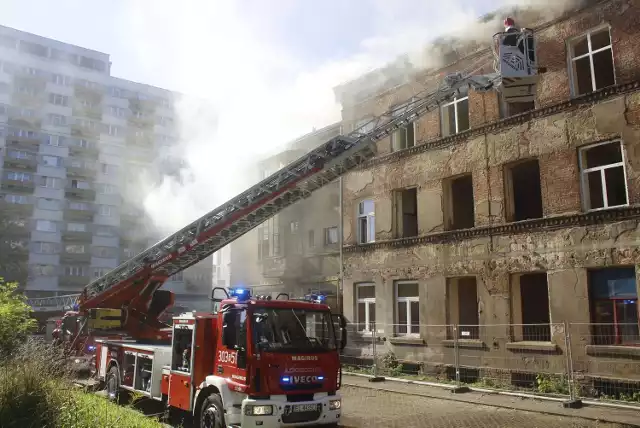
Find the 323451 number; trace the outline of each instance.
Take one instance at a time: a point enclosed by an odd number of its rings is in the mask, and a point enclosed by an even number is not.
[[[230,352],[226,350],[219,350],[218,353],[218,361],[222,363],[228,363],[234,365],[236,364],[237,360],[237,352]]]

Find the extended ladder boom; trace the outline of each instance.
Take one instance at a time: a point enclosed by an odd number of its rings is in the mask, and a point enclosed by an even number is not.
[[[448,76],[440,89],[414,98],[400,109],[373,119],[359,129],[346,135],[337,136],[175,233],[169,236],[86,286],[80,301],[83,310],[98,307],[122,307],[133,288],[140,287],[139,294],[150,277],[166,278],[197,263],[262,223],[277,213],[358,166],[375,155],[375,142],[387,137],[400,128],[405,127],[426,113],[438,108],[440,103],[449,99],[466,83],[481,91],[491,89],[499,81],[499,77],[471,76],[485,64],[466,74],[459,73]]]

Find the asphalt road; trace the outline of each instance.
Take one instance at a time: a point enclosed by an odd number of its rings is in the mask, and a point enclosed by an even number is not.
[[[379,427],[392,428],[496,428],[500,427],[539,428],[569,427],[574,428],[627,428],[623,425],[602,423],[580,419],[534,413],[518,410],[510,410],[492,407],[410,395],[377,390],[344,386],[341,390],[343,397],[343,407],[342,426],[346,428],[375,428]]]

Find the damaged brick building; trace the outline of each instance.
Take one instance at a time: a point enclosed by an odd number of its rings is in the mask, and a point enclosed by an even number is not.
[[[358,354],[358,343],[368,347],[372,327],[385,351],[393,351],[400,361],[437,371],[453,363],[453,346],[463,348],[466,361],[460,364],[479,376],[495,367],[511,374],[511,381],[541,371],[565,373],[568,350],[572,355],[573,372],[584,375],[585,383],[610,382],[614,377],[640,382],[638,312],[640,261],[640,54],[640,0],[593,1],[550,21],[533,12],[516,16],[516,22],[534,29],[540,73],[534,103],[506,104],[499,91],[479,92],[470,89],[377,145],[378,156],[343,179],[344,312],[357,331],[350,352]],[[442,75],[463,69],[484,56],[489,64],[478,73],[492,73],[492,51],[473,47],[443,68],[367,91],[368,76],[335,89],[343,108],[343,128],[351,129],[439,83]]]

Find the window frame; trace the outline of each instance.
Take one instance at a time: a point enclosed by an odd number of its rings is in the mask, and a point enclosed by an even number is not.
[[[356,225],[356,235],[357,243],[360,244],[375,243],[375,208],[376,204],[373,198],[370,199],[364,199],[358,202],[357,206]],[[366,239],[362,240],[360,224],[361,219],[365,219],[367,223],[367,228],[366,226],[367,234]],[[364,203],[370,200],[373,205],[373,213],[371,214],[364,212]],[[370,226],[369,222],[373,219],[373,236],[370,236]],[[361,205],[363,213],[361,215]]]
[[[569,38],[566,42],[568,69],[569,67],[570,89],[572,97],[577,97],[597,91],[596,86],[593,56],[608,49],[611,51],[614,82],[613,86],[617,85],[617,80],[615,62],[615,57],[613,54],[613,41],[611,33],[611,24],[604,24],[593,28],[576,36]],[[576,77],[575,61],[589,57],[590,72],[591,74],[591,91],[580,94],[578,92]],[[606,47],[599,48],[594,51],[592,49],[591,35],[606,29],[608,31],[610,43]],[[588,52],[584,54],[574,57],[572,52],[577,41],[584,37],[588,38],[587,39]]]
[[[626,169],[626,163],[625,148],[622,139],[615,139],[586,145],[578,147],[578,156],[580,179],[582,206],[584,211],[589,212],[593,212],[622,207],[629,206],[629,192],[628,179]],[[621,161],[616,163],[589,168],[585,168],[583,154],[592,148],[608,144],[615,144],[619,144],[621,155]],[[626,203],[621,205],[609,206],[606,191],[606,182],[604,172],[607,169],[622,166],[623,170],[624,182],[625,189]],[[589,173],[600,170],[600,175],[602,182],[603,200],[604,206],[600,208],[590,208],[591,202],[587,196],[589,192],[586,178]]]
[[[460,132],[464,132],[472,128],[469,123],[469,128],[463,131],[459,131],[458,108],[458,104],[466,100],[468,104],[469,97],[467,93],[466,95],[460,97],[456,96],[453,101],[449,101],[441,105],[440,110],[441,132],[443,137],[446,136],[451,136],[459,134]],[[454,112],[455,132],[451,132],[444,134],[445,126],[448,126],[443,119],[444,119],[444,109],[452,105],[454,106]],[[469,122],[470,120],[470,110],[469,112]]]
[[[359,334],[373,334],[373,331],[369,328],[371,327],[370,314],[370,305],[374,305],[374,310],[375,308],[376,299],[375,294],[375,283],[371,282],[372,283],[367,282],[356,284],[356,308],[355,312],[356,326]],[[374,293],[374,298],[369,297],[361,298],[359,296],[359,290],[364,287],[373,287]],[[361,321],[359,318],[359,314],[358,305],[362,303],[365,305],[365,312],[364,329],[360,330]]]
[[[398,337],[412,337],[416,338],[420,337],[420,323],[417,324],[418,329],[418,333],[412,333],[411,314],[411,303],[416,302],[420,305],[420,298],[419,294],[420,284],[418,281],[405,280],[403,281],[396,281],[394,285],[394,335]],[[412,297],[399,297],[398,294],[399,286],[406,284],[416,284],[418,289],[418,296]],[[399,333],[400,322],[399,321],[399,309],[401,303],[406,305],[407,311],[407,323],[403,325],[407,328],[407,333]]]

